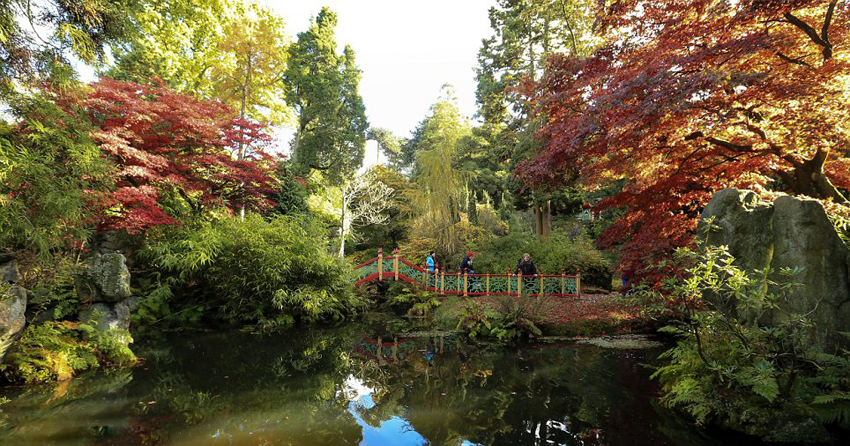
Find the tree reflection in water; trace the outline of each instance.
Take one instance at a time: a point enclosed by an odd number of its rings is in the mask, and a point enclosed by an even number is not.
[[[272,336],[252,335],[238,332],[178,334],[162,339],[143,341],[145,365],[126,372],[87,375],[61,386],[4,390],[10,402],[2,406],[0,443],[23,444],[334,444],[526,444],[609,445],[724,444],[704,437],[687,424],[652,404],[654,388],[641,362],[652,362],[657,352],[617,351],[570,344],[543,344],[508,347],[471,346],[456,336],[402,336],[405,324],[383,323],[375,325],[353,324],[333,329],[294,331]]]

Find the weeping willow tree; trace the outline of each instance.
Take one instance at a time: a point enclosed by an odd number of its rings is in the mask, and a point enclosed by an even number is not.
[[[413,238],[432,244],[428,249],[434,249],[445,258],[450,257],[461,249],[459,238],[455,232],[455,225],[459,220],[459,206],[465,186],[466,177],[464,173],[452,168],[452,162],[457,150],[457,142],[472,131],[466,118],[462,116],[455,102],[451,86],[444,86],[440,99],[431,108],[431,114],[419,124],[408,143],[416,155],[416,163],[413,174],[413,178],[418,187],[412,192],[412,203],[415,215],[412,231]]]

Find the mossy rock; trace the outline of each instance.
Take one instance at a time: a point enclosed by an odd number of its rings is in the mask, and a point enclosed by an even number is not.
[[[84,301],[99,302],[119,302],[131,296],[130,282],[130,272],[126,265],[126,259],[121,253],[108,253],[106,254],[97,254],[86,261],[87,267],[85,271],[76,277],[75,283],[79,297]]]
[[[810,406],[797,402],[789,402],[774,406],[755,405],[734,411],[738,415],[723,422],[722,427],[758,437],[767,442],[774,443],[805,444],[817,444],[830,443],[831,437],[828,431]]]

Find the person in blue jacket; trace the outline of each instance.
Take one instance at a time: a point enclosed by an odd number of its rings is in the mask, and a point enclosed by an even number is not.
[[[435,272],[436,267],[435,252],[436,251],[430,251],[429,255],[426,258],[426,263],[428,271],[432,273]]]

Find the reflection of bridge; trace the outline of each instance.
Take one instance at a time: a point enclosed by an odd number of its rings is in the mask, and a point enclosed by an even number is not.
[[[581,276],[579,271],[574,275],[567,275],[564,270],[560,275],[523,276],[516,274],[468,274],[457,271],[451,274],[441,269],[431,273],[424,267],[420,267],[398,256],[398,250],[394,251],[392,256],[384,256],[380,248],[378,256],[356,267],[353,272],[357,286],[368,282],[390,280],[396,281],[403,280],[419,286],[423,289],[445,295],[479,296],[484,295],[508,295],[517,296],[522,294],[536,296],[581,296]]]

